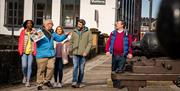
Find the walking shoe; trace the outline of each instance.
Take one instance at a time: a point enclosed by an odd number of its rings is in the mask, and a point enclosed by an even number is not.
[[[62,84],[60,83],[58,83],[57,86],[58,88],[62,88]]]
[[[124,73],[124,71],[116,71],[116,73],[121,74],[119,73]]]
[[[126,88],[124,87],[126,86],[122,85],[117,88],[120,89]]]
[[[53,88],[53,86],[49,81],[45,83],[44,84],[44,85],[50,88]]]
[[[121,84],[121,82],[116,80],[116,81],[113,82],[113,86],[114,88],[123,89],[125,86]]]
[[[26,77],[23,77],[23,79],[22,83],[24,83],[25,85],[26,81]]]
[[[78,88],[79,87],[77,83],[75,82],[73,82],[72,85],[73,88]]]
[[[58,83],[55,82],[53,85],[53,87],[57,87]]]
[[[115,70],[116,73],[124,73],[124,70],[116,69],[118,70]]]
[[[37,89],[38,90],[43,90],[42,86],[38,86]]]
[[[25,85],[26,87],[30,87],[30,83],[28,82],[26,82]]]
[[[85,84],[81,83],[79,84],[79,88],[85,87]]]

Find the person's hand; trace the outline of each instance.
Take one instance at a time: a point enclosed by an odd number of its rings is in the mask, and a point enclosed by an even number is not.
[[[63,44],[61,45],[64,45],[65,42],[64,41],[59,43]]]
[[[72,32],[70,32],[66,33],[67,36],[72,34],[70,33]]]
[[[127,57],[128,58],[130,59],[134,56],[132,54],[128,54]]]
[[[106,52],[106,55],[109,56],[110,56],[110,52]]]
[[[84,51],[83,56],[86,57],[87,55],[86,51],[85,53]]]
[[[36,33],[36,30],[32,29],[31,33]]]

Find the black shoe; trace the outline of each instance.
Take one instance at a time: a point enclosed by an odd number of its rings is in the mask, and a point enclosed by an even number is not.
[[[38,86],[37,89],[38,90],[43,90],[42,86]]]
[[[72,85],[73,88],[79,88],[79,85],[77,83],[76,85]]]
[[[119,89],[122,89],[126,87],[123,85],[121,86],[116,87]]]
[[[50,88],[53,88],[53,86],[49,81],[45,83],[44,84],[44,85]]]
[[[122,85],[118,85],[120,84],[116,85],[113,85],[114,88],[122,89],[126,86]]]
[[[121,82],[120,80],[112,80],[113,82],[113,87],[116,88],[121,89],[121,85],[122,87]]]

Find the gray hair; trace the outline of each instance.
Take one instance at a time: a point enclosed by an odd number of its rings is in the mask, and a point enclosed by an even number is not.
[[[43,26],[44,26],[48,24],[48,23],[52,23],[53,25],[53,21],[50,19],[46,19],[45,21],[44,19]]]

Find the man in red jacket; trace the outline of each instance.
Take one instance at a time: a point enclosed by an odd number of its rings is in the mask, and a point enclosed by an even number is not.
[[[125,25],[125,22],[121,20],[122,21],[117,21],[115,25],[115,29],[116,28],[113,32],[111,32],[110,36],[107,41],[105,51],[106,51],[106,55],[109,56],[111,53],[112,55],[112,71],[115,71],[117,73],[122,73],[124,70],[124,66],[126,62],[126,58],[130,58],[134,57],[132,55],[132,50],[131,46],[132,40],[131,36],[129,35],[126,29],[124,29]],[[120,87],[120,81],[116,80],[112,80],[113,82],[113,87],[118,88]]]

